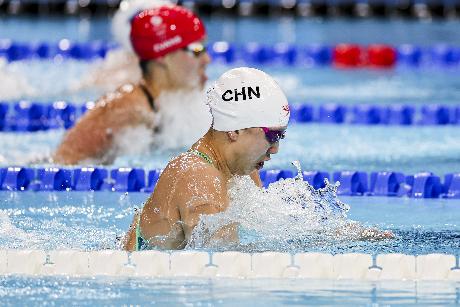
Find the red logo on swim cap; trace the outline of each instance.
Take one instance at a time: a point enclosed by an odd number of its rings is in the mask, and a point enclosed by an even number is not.
[[[286,116],[289,115],[290,111],[290,109],[289,105],[285,105],[281,108],[284,109],[282,110],[286,112]]]
[[[141,60],[147,60],[155,59],[182,48],[194,42],[205,39],[206,31],[202,22],[199,18],[190,11],[182,7],[174,5],[166,5],[157,8],[149,9],[142,11],[135,15],[131,23],[131,28],[130,39],[134,50]]]

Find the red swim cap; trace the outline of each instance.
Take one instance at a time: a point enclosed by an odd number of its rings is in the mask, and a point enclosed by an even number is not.
[[[191,43],[204,39],[206,31],[202,22],[199,18],[190,11],[182,7],[173,5],[166,5],[161,7],[144,10],[134,16],[131,23],[130,39],[134,50],[141,60],[149,60],[157,58],[184,47]]]

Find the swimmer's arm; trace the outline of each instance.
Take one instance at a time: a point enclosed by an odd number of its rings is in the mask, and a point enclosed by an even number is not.
[[[376,228],[371,228],[365,227],[359,223],[351,221],[337,231],[338,235],[350,235],[357,240],[373,240],[392,239],[396,236],[390,231],[382,231]]]
[[[120,130],[129,126],[134,126],[146,122],[143,112],[136,108],[131,97],[120,96],[120,97],[104,105],[101,99],[102,104],[87,112],[72,129],[68,131],[55,153],[53,159],[55,163],[66,164],[76,164],[87,159],[99,159],[107,155],[112,146],[114,137]]]
[[[199,174],[187,176],[187,180],[180,184],[181,188],[176,194],[178,197],[179,209],[185,235],[185,239],[189,242],[193,231],[199,222],[202,215],[210,215],[225,211],[228,207],[227,186],[218,175],[218,171],[213,168],[209,169]],[[208,241],[222,240],[226,243],[231,242],[238,242],[237,224],[233,223],[228,225],[224,225],[208,237]]]
[[[96,114],[87,114],[72,128],[68,131],[60,145],[58,147],[53,157],[54,163],[65,164],[77,164],[85,159],[98,158],[110,147],[112,140],[111,128],[102,122],[102,116],[97,116],[101,113],[96,112]]]
[[[138,216],[141,212],[136,212],[133,220],[128,231],[122,240],[122,246],[123,250],[130,251],[135,251],[136,245],[136,229],[138,221]]]

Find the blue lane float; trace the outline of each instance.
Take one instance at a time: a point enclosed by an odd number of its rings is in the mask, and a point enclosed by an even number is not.
[[[407,105],[389,105],[388,108],[387,120],[387,124],[392,125],[411,125],[414,123],[414,119],[415,109],[413,106]]]
[[[442,105],[438,104],[424,105],[417,108],[410,105],[393,104],[389,105],[353,104],[348,105],[342,104],[326,104],[318,105],[297,103],[291,105],[291,123],[352,124],[363,125],[460,125],[460,105]],[[81,115],[96,105],[92,101],[82,105],[78,105],[63,101],[58,101],[48,104],[28,101],[0,102],[0,131],[29,132],[63,128],[67,129],[73,126]]]
[[[425,125],[444,125],[454,123],[458,120],[453,112],[456,109],[451,109],[446,106],[438,105],[428,105],[421,108],[421,116],[420,124]]]
[[[260,172],[260,177],[264,185],[264,187],[268,187],[270,185],[269,184],[273,183],[282,179],[292,178],[294,177],[294,173],[292,171],[288,170],[263,170],[261,171]]]
[[[315,189],[324,188],[326,184],[325,179],[329,180],[330,179],[329,174],[328,172],[320,171],[304,171],[303,174],[303,180],[309,182]]]
[[[383,171],[381,172],[372,172],[370,175],[370,183],[369,190],[372,195],[379,196],[400,196],[407,195],[411,187],[405,185],[406,181],[406,177],[403,173],[397,172],[389,172]]]
[[[110,190],[121,192],[137,192],[144,188],[145,188],[145,172],[143,169],[133,168],[120,168],[118,169],[114,169],[110,172],[112,180],[114,181],[113,185]]]
[[[34,179],[35,175],[35,171],[30,168],[14,167],[8,167],[0,171],[0,178],[1,182],[0,187],[1,185],[2,190],[16,191],[20,191],[27,190],[30,184]]]
[[[334,172],[333,177],[334,182],[340,181],[340,185],[337,191],[337,195],[349,195],[347,196],[364,195],[368,190],[368,177],[367,173],[363,172],[355,171],[344,171],[340,172]]]
[[[408,196],[415,198],[438,198],[441,193],[442,193],[444,188],[440,181],[440,177],[436,176],[429,172],[424,172],[413,175],[406,177],[406,182],[412,187],[409,191],[410,195]]]
[[[71,179],[72,175],[70,170],[52,167],[50,168],[41,168],[37,169],[37,180],[31,182],[29,189],[35,190],[46,191],[62,191],[67,190],[71,188]]]
[[[289,66],[295,65],[304,67],[329,66],[334,64],[334,50],[336,46],[324,44],[297,45],[285,43],[267,44],[252,42],[244,44],[239,44],[222,41],[209,43],[208,47],[209,53],[215,62],[226,64],[278,65]],[[18,42],[8,39],[0,39],[0,57],[5,57],[9,62],[36,59],[42,60],[60,58],[87,61],[104,58],[109,51],[120,46],[112,42],[97,41],[81,42],[76,42],[65,39],[55,42]],[[421,46],[405,44],[398,46],[389,46],[396,55],[396,65],[415,68],[425,66],[460,67],[460,46],[442,44],[430,46]],[[365,50],[367,46],[358,46]]]
[[[127,192],[140,192],[151,193],[154,189],[162,170],[146,170],[138,168],[125,168],[109,169],[94,167],[85,167],[72,169],[56,167],[39,168],[19,167],[13,166],[0,168],[0,190],[7,191],[104,191]],[[423,198],[453,198],[460,199],[460,173],[453,173],[445,174],[443,183],[440,177],[428,172],[422,172],[412,175],[406,175],[401,172],[385,171],[368,173],[360,171],[336,171],[331,175],[324,171],[303,171],[303,180],[309,182],[315,189],[324,188],[326,180],[332,179],[332,183],[339,181],[340,183],[336,194],[346,196],[377,196]],[[290,178],[295,178],[295,174],[290,170],[261,170],[260,174],[264,187],[268,187],[272,183]]]
[[[30,43],[20,42],[16,42],[8,39],[0,40],[0,57],[5,57],[10,62],[17,61],[38,59],[41,60],[60,58],[82,60],[87,61],[105,57],[108,51],[117,47],[117,45],[111,42],[92,41],[90,42],[72,42],[67,39],[63,39],[58,42],[34,42]]]
[[[347,107],[342,105],[334,104],[324,104],[319,107],[319,109],[318,122],[323,123],[330,123],[337,124],[344,123],[345,121],[347,111]]]
[[[140,189],[141,192],[151,193],[154,189],[157,182],[162,172],[161,168],[160,170],[151,170],[148,172],[147,181],[147,185],[143,188]]]
[[[457,174],[447,174],[445,175],[444,184],[444,189],[447,198],[460,198],[460,173],[455,173]]]
[[[99,191],[105,182],[106,186],[110,186],[110,182],[108,180],[108,172],[106,169],[90,167],[86,167],[82,168],[78,168],[73,170],[72,189],[78,191]]]

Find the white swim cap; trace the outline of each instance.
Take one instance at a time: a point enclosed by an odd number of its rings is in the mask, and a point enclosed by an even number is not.
[[[241,129],[256,127],[282,127],[287,126],[289,120],[290,114],[287,98],[275,80],[267,74],[257,69],[251,68],[243,67],[229,70],[222,75],[207,92],[207,102],[210,107],[213,119],[212,128],[218,131],[233,131]]]

